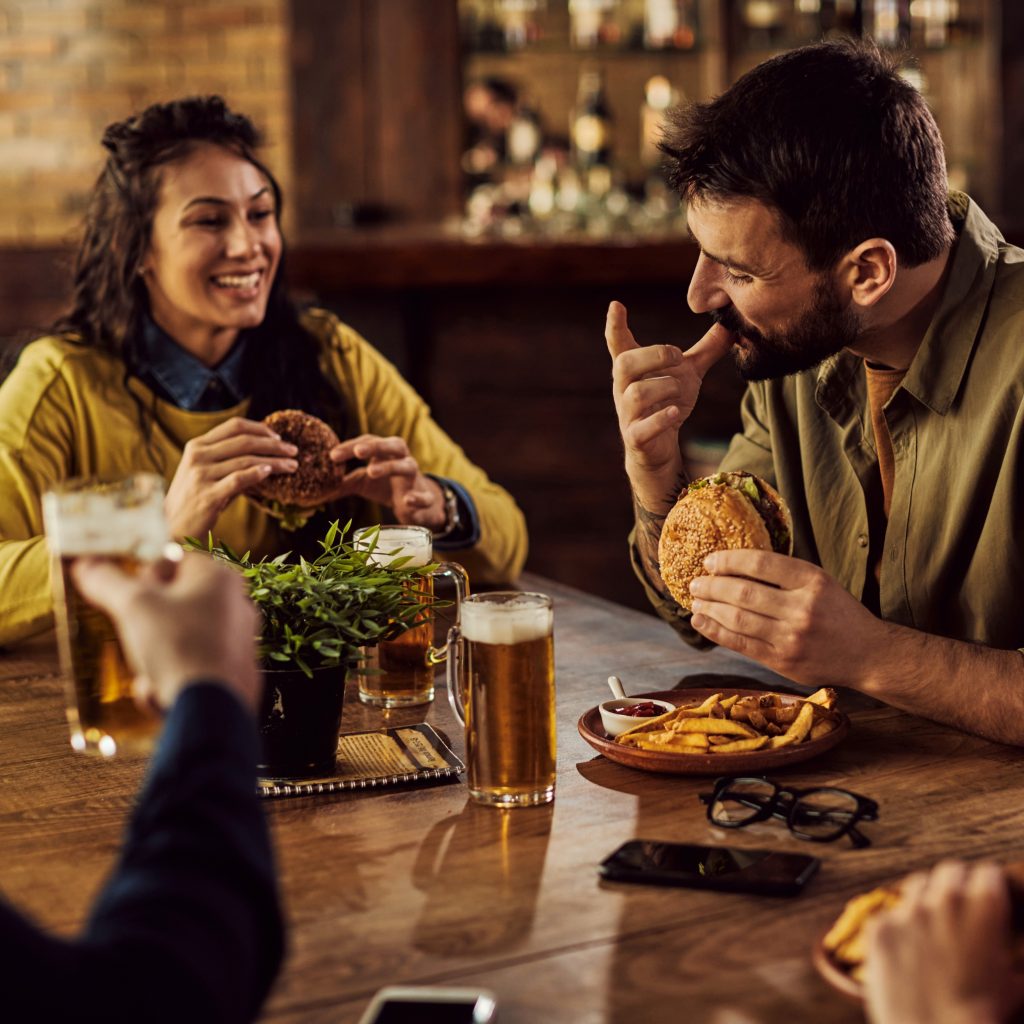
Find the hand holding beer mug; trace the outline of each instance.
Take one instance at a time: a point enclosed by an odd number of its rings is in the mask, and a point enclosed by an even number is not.
[[[81,597],[71,578],[70,565],[76,557],[89,555],[107,557],[128,573],[180,549],[170,542],[164,514],[164,482],[156,474],[138,474],[117,483],[104,483],[89,479],[70,479],[42,496],[44,525],[51,554],[55,620],[61,661],[67,689],[67,712],[71,733],[71,745],[76,751],[111,756],[118,752],[149,753],[160,727],[160,717],[135,699],[134,675],[127,665],[111,619]]]
[[[476,801],[500,807],[528,806],[550,802],[554,796],[556,765],[556,738],[552,600],[544,594],[507,591],[485,593],[466,598],[462,606],[461,624],[449,631],[448,684],[453,711],[465,727],[470,796]]]
[[[393,639],[361,648],[358,674],[359,698],[363,703],[385,708],[425,704],[433,701],[435,667],[446,659],[447,647],[433,647],[433,616],[424,611],[414,626]],[[372,547],[369,562],[384,567],[401,558],[405,567],[429,566],[432,561],[432,534],[425,526],[402,525],[364,528],[356,532],[354,540],[357,547]],[[449,576],[455,585],[455,622],[459,621],[460,608],[468,587],[468,578],[464,569],[454,561],[440,564],[434,572],[408,584],[411,588],[429,591],[429,600],[433,599],[434,577]]]

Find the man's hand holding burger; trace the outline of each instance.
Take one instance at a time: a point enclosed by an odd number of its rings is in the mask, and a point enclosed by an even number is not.
[[[706,558],[702,565],[708,573],[689,582],[693,628],[713,642],[751,658],[795,682],[818,686],[851,686],[862,676],[868,680],[885,671],[888,626],[855,599],[823,569],[806,561],[766,550],[719,550]]]
[[[605,337],[613,363],[613,396],[625,452],[625,466],[637,503],[650,514],[664,516],[673,505],[683,482],[683,466],[678,437],[679,428],[689,418],[696,404],[702,380],[711,366],[728,353],[732,345],[732,335],[717,323],[698,342],[685,352],[673,345],[639,346],[628,326],[626,309],[621,303],[611,302],[607,315]]]
[[[398,523],[424,526],[436,531],[444,527],[446,520],[445,496],[439,484],[423,474],[403,438],[365,434],[339,443],[328,453],[332,462],[342,468],[350,459],[358,459],[366,464],[345,474],[339,482],[337,493],[333,497],[355,495],[392,509],[395,518]]]

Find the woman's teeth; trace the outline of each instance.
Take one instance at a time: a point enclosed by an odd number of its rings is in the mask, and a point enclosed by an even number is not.
[[[225,275],[214,277],[213,281],[218,287],[242,289],[253,288],[257,286],[260,276],[260,272],[256,271],[245,275]]]

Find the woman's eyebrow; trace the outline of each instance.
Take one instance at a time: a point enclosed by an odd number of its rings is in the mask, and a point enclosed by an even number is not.
[[[192,199],[187,203],[183,209],[186,210],[195,205],[204,204],[210,204],[226,206],[230,205],[229,201],[217,196],[200,196]],[[248,201],[253,202],[269,192],[269,186],[264,186],[251,196]]]

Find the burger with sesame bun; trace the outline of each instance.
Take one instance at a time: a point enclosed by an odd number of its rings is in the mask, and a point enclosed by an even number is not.
[[[791,555],[793,550],[792,521],[790,512],[780,494],[762,478],[744,471],[719,473],[690,483],[666,518],[659,542],[660,576],[674,599],[684,608],[691,609],[690,582],[705,573],[702,561],[715,551],[734,549],[759,549]]]
[[[253,489],[249,497],[269,514],[282,521],[282,527],[287,530],[297,530],[326,503],[336,489],[343,470],[329,459],[329,452],[341,442],[334,430],[319,418],[298,410],[288,409],[271,413],[263,421],[285,441],[295,445],[298,451],[295,457],[299,468],[293,473],[282,473],[271,475]]]

